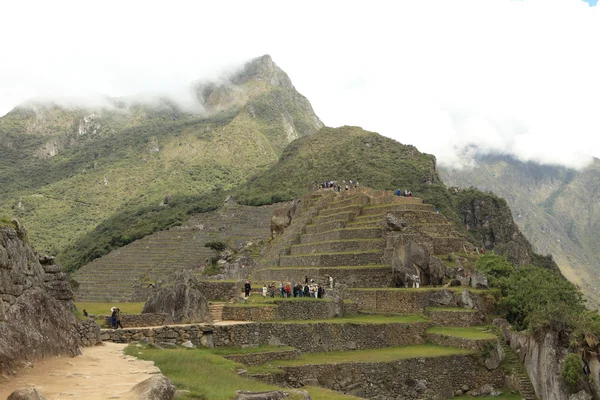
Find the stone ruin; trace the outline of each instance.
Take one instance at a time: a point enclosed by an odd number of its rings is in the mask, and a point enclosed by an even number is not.
[[[78,322],[72,312],[75,308],[73,302],[73,295],[65,275],[54,262],[53,258],[38,255],[27,241],[26,229],[13,220],[13,224],[0,226],[0,373],[10,373],[26,361],[33,361],[59,355],[67,355],[74,356],[80,353],[79,348],[81,341]]]

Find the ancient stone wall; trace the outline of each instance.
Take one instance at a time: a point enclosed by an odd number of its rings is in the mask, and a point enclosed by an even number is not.
[[[152,343],[161,343],[180,344],[189,340],[197,346],[208,347],[213,347],[212,342],[212,327],[208,325],[195,324],[191,325],[167,326],[150,328],[110,329],[101,329],[101,340],[118,343],[130,343],[134,341]]]
[[[99,325],[92,319],[83,321],[79,321],[77,329],[78,329],[81,345],[86,347],[91,346],[98,345],[102,343],[101,336],[101,330]]]
[[[243,291],[243,282],[217,281],[208,281],[204,280],[202,281],[198,281],[197,287],[207,300],[212,301],[227,301],[240,295]]]
[[[391,268],[387,267],[383,268],[373,268],[369,267],[361,268],[349,268],[327,267],[319,268],[308,267],[304,268],[266,268],[252,273],[253,281],[263,283],[286,281],[295,282],[303,282],[306,276],[318,283],[328,286],[328,277],[332,276],[335,282],[344,284],[350,287],[366,287],[381,288],[394,286],[392,272]]]
[[[174,323],[167,313],[145,313],[143,314],[121,314],[121,324],[124,328],[137,327],[147,327],[160,326]],[[110,327],[110,315],[99,315],[103,320],[103,327]]]
[[[430,293],[426,290],[421,292],[401,290],[370,290],[352,289],[346,291],[345,296],[349,299],[358,304],[359,309],[364,310],[382,312],[388,312],[414,314],[422,314],[429,304],[429,299]]]
[[[248,366],[255,365],[261,365],[271,361],[278,360],[290,360],[299,358],[301,352],[294,350],[282,350],[280,351],[272,351],[268,352],[254,353],[233,355],[223,356],[226,358],[234,361]]]
[[[287,324],[263,322],[250,322],[246,324],[226,325],[207,325],[201,324],[158,327],[154,328],[104,329],[100,333],[103,341],[126,343],[137,341],[180,344],[188,340],[198,346],[213,347],[257,347],[261,345],[280,345],[293,347],[301,351],[312,352],[338,351],[399,346],[425,343],[425,332],[431,325],[425,322],[413,323],[362,324],[356,323],[293,323]]]
[[[468,309],[486,310],[490,308],[489,303],[491,302],[486,294],[476,294],[467,290],[459,291],[447,289],[414,291],[401,289],[350,289],[345,291],[345,297],[358,304],[359,310],[381,312],[415,314],[422,314],[426,312],[427,307],[454,307]]]
[[[462,389],[465,385],[472,389],[481,387],[485,384],[490,384],[495,387],[504,387],[504,372],[499,369],[490,371],[481,364],[476,356],[444,356],[446,357],[421,358],[375,363],[354,363],[310,365],[283,367],[285,374],[273,374],[265,379],[272,382],[294,387],[306,385],[316,385],[364,398],[389,399],[398,398],[399,393],[406,399],[451,398],[455,391]]]
[[[305,352],[339,351],[400,346],[424,343],[425,331],[430,325],[426,323],[398,323],[376,324],[342,323],[307,323],[301,324],[293,323],[287,324],[263,322],[259,323],[214,327],[213,340],[215,347],[225,346],[254,347],[261,345],[283,345],[290,346]]]
[[[271,321],[276,319],[276,312],[277,306],[273,305],[265,306],[240,306],[226,305],[223,309],[222,318],[223,320],[238,321]]]

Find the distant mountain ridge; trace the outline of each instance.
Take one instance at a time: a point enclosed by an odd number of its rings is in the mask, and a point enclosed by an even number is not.
[[[82,108],[65,108],[52,104],[35,104],[16,108],[0,119],[0,214],[16,216],[28,226],[32,240],[37,247],[53,254],[59,253],[113,214],[161,204],[165,198],[179,199],[202,195],[216,189],[228,190],[276,162],[286,145],[297,138],[316,133],[323,125],[314,112],[308,100],[295,90],[289,78],[272,60],[270,56],[266,55],[250,61],[226,82],[197,84],[197,92],[207,111],[202,114],[181,110],[166,98],[154,104],[124,104],[114,99],[112,106],[93,110]],[[131,240],[125,237],[114,240]]]
[[[600,295],[600,205],[600,160],[595,159],[591,165],[580,171],[558,166],[551,166],[528,162],[522,162],[507,156],[480,156],[476,161],[476,167],[460,169],[440,168],[440,174],[447,185],[461,187],[474,187],[484,191],[490,191],[506,199],[512,211],[513,217],[523,233],[531,242],[539,253],[551,254],[565,276],[579,286],[588,299],[592,300],[593,305],[598,306]]]

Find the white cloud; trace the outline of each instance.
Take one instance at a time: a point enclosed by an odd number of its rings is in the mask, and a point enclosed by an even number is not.
[[[327,1],[280,2],[276,1],[160,2],[134,0],[126,2],[22,1],[4,5],[0,39],[3,55],[0,65],[0,115],[31,97],[90,98],[94,95],[127,96],[161,94],[189,102],[188,84],[198,78],[218,76],[223,69],[241,64],[244,60],[267,53],[290,75],[297,88],[310,99],[318,115],[329,125],[360,125],[437,155],[440,163],[462,165],[471,143],[486,151],[500,151],[528,160],[579,167],[589,160],[585,153],[600,157],[600,57],[595,49],[600,32],[600,9],[578,0],[429,0],[407,0],[388,2]]]

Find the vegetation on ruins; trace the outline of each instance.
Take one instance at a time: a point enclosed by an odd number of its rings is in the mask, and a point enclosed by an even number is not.
[[[577,287],[563,277],[558,270],[528,265],[517,267],[511,264],[503,257],[489,252],[478,259],[476,267],[487,276],[492,286],[500,289],[501,297],[497,304],[498,310],[517,329],[528,329],[533,331],[550,330],[568,333],[572,346],[586,345],[591,337],[600,338],[600,315],[594,311],[587,310],[581,293]]]
[[[561,372],[561,376],[563,380],[572,392],[576,390],[577,387],[580,383],[584,376],[583,371],[584,365],[581,357],[573,353],[569,353],[565,358],[563,362],[563,366]]]

